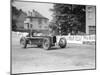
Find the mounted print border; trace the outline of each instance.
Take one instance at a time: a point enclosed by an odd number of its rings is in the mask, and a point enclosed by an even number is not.
[[[73,71],[90,70],[96,70],[96,6],[94,5],[87,5],[58,3],[45,2],[33,1],[13,0],[11,0],[11,48],[11,67],[10,65],[11,74],[29,74],[42,73],[61,72]]]

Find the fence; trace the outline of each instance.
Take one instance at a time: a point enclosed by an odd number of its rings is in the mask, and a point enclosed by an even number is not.
[[[95,44],[95,35],[71,35],[69,36],[57,36],[57,43],[58,43],[60,38],[62,37],[66,38],[67,42],[67,43],[71,43],[82,44]]]
[[[69,43],[82,44],[95,44],[96,40],[94,39],[96,39],[95,35],[68,35],[66,36],[57,36],[57,42],[58,44],[61,37],[67,38],[66,39],[68,44]],[[14,37],[15,34],[17,36],[15,37],[21,38],[19,37],[25,36],[29,33],[17,32],[12,32]]]

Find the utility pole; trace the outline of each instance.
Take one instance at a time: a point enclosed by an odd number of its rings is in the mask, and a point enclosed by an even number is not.
[[[61,32],[61,24],[59,24],[59,35],[63,34]]]

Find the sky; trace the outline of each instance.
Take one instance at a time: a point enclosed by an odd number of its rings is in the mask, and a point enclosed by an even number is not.
[[[49,10],[53,8],[53,4],[49,3],[45,3],[33,2],[26,2],[18,1],[14,1],[13,5],[19,9],[21,9],[26,12],[31,11],[32,11],[33,8],[35,10],[45,17],[49,19],[50,22],[52,20],[52,16],[53,12]]]

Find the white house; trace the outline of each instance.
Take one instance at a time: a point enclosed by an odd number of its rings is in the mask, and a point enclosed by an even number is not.
[[[86,34],[95,34],[96,32],[96,6],[87,5],[86,8]]]
[[[36,30],[48,30],[48,23],[49,19],[43,16],[39,13],[37,11],[33,10],[32,12],[28,12],[28,16],[27,16],[25,21],[24,22],[24,27],[25,29]]]

